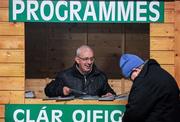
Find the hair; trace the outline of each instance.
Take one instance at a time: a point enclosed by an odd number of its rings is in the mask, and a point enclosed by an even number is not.
[[[87,45],[83,45],[81,46],[78,48],[77,48],[76,52],[76,56],[80,56],[82,50],[87,50],[88,49],[92,51],[93,53],[93,49],[89,46]]]

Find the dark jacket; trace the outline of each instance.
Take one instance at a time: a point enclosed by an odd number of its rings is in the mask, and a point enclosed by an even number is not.
[[[123,118],[123,122],[180,122],[180,107],[179,94],[179,90],[176,82],[172,76],[167,72],[163,69],[160,66],[155,60],[151,59],[144,65],[144,66],[139,75],[135,79],[132,86],[128,100],[128,104],[126,106],[126,111],[124,114]]]
[[[58,74],[56,78],[46,86],[45,90],[45,94],[50,97],[63,96],[63,87],[66,86],[73,89],[79,90],[85,92],[89,95],[96,96],[100,96],[105,94],[108,92],[114,94],[116,93],[112,90],[107,81],[107,78],[105,74],[96,68],[96,67],[94,64],[92,71],[87,75],[86,76],[81,74],[77,69],[75,64],[70,68]],[[79,96],[79,94],[73,93],[69,95]]]

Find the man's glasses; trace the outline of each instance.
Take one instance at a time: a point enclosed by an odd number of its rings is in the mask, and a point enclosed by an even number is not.
[[[87,57],[83,58],[78,56],[78,58],[79,58],[84,61],[89,61],[89,60],[93,62],[95,59],[94,57],[89,57],[91,58]]]

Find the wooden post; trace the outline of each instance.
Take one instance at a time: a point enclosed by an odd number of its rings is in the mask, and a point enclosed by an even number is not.
[[[180,89],[180,1],[176,1],[175,4],[175,77],[178,83]]]

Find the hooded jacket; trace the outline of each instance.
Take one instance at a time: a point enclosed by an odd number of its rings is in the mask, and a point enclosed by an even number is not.
[[[138,76],[134,79],[132,87],[129,96],[128,100],[128,104],[126,106],[126,110],[123,117],[123,122],[180,122],[180,109],[179,90],[177,84],[173,77],[167,72],[163,69],[160,66],[154,59],[151,59],[145,63],[143,68]]]
[[[63,93],[63,87],[66,86],[70,88],[78,90],[86,93],[89,95],[96,96],[100,96],[105,94],[109,92],[113,94],[115,94],[115,93],[108,84],[106,75],[98,69],[97,68],[94,64],[92,70],[89,74],[85,75],[83,75],[77,70],[76,65],[75,63],[72,67],[64,71],[59,73],[55,79],[56,80],[51,81],[45,88],[45,92],[46,96],[51,97],[64,96]],[[70,95],[78,96],[80,95],[76,93],[71,93]]]

